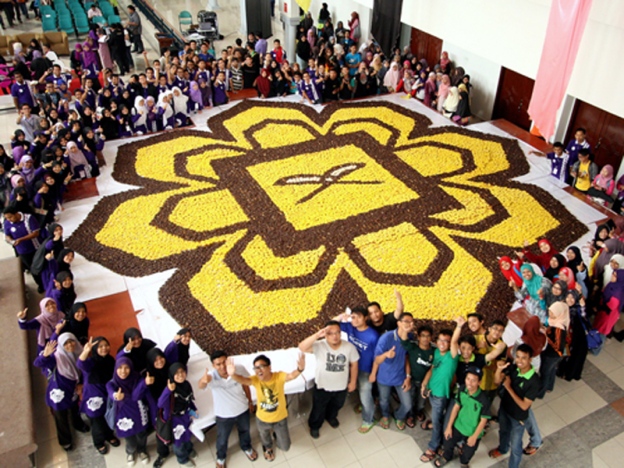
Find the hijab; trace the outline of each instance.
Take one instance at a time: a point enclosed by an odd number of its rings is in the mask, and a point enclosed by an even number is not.
[[[596,177],[595,176],[594,183],[598,186],[607,189],[609,184],[613,181],[613,173],[614,171],[612,165],[606,164],[602,169]],[[606,176],[601,175],[603,170],[607,172]]]
[[[610,224],[604,223],[599,225],[596,229],[593,241],[593,244],[594,248],[598,250],[602,246],[597,245],[597,242],[602,241],[603,243],[607,240],[609,239],[608,235],[611,229],[609,225]],[[606,230],[607,232],[607,237],[603,239],[600,238],[600,232]]]
[[[49,297],[45,297],[39,302],[40,310],[40,314],[35,318],[40,324],[37,342],[39,346],[43,347],[55,331],[55,326],[65,317],[64,313],[57,309],[57,311],[53,313],[47,312],[45,308],[47,302],[51,301],[56,304],[55,300]]]
[[[88,341],[89,333],[89,320],[87,316],[81,321],[76,320],[75,313],[81,309],[85,309],[85,316],[87,313],[87,306],[81,302],[77,302],[73,304],[67,317],[68,321],[65,327],[66,329],[77,337],[79,342],[82,343]]]
[[[557,263],[557,267],[552,267],[550,263],[544,275],[544,276],[548,278],[553,281],[558,277],[559,270],[566,265],[565,257],[560,254],[555,254],[550,260],[555,259]]]
[[[190,403],[194,400],[193,390],[191,384],[186,380],[182,383],[174,382],[174,376],[179,369],[184,369],[186,372],[186,367],[180,363],[173,363],[169,369],[169,379],[175,383],[176,387],[173,393],[174,395],[174,399],[173,410],[174,414],[184,414],[189,408]]]
[[[561,301],[557,301],[550,305],[548,309],[548,324],[550,327],[559,328],[563,330],[568,330],[570,324],[570,320],[569,307],[566,303]]]
[[[65,256],[66,256],[71,253],[75,253],[72,249],[64,248],[57,254],[56,259],[57,263],[59,272],[65,271],[70,272],[71,268],[70,264],[64,261]],[[52,236],[54,231],[52,229]]]
[[[173,108],[175,113],[178,114],[178,113],[187,114],[187,108],[188,98],[182,91],[179,87],[174,86],[171,90],[171,94],[173,98]],[[176,89],[179,93],[179,96],[175,96]]]
[[[447,52],[445,51],[443,51],[441,55],[440,61],[440,65],[442,69],[446,69],[446,67],[450,64],[450,60]]]
[[[530,271],[533,275],[531,279],[528,280],[523,277],[523,282],[528,292],[530,297],[535,300],[540,301],[539,292],[541,288],[542,284],[542,277],[536,273],[532,265],[528,264],[523,264],[521,267],[521,272],[524,272],[526,270]]]
[[[27,184],[31,184],[34,181],[35,175],[34,161],[32,157],[28,155],[24,155],[21,159],[19,163],[20,168],[20,172]],[[27,168],[25,163],[29,161],[33,162],[33,167]]]
[[[570,318],[572,322],[578,317],[576,316],[580,316],[580,306],[579,301],[581,296],[578,291],[574,290],[570,290],[569,289],[566,295],[566,300],[568,296],[572,296],[575,302],[574,306],[569,306],[570,314]]]
[[[112,380],[115,386],[115,390],[116,392],[120,387],[122,391],[128,398],[130,396],[141,378],[139,374],[135,371],[133,362],[130,358],[123,356],[116,359]],[[130,369],[129,375],[123,380],[117,373],[117,369],[122,365],[127,365]]]
[[[443,110],[447,113],[452,113],[456,111],[459,103],[459,91],[457,87],[454,86],[449,88],[448,95],[444,103]]]
[[[88,166],[88,162],[84,154],[78,147],[76,143],[72,141],[67,143],[67,148],[70,162],[71,170],[73,171],[75,167],[80,166]],[[73,148],[77,148],[75,152],[71,151]]]
[[[384,77],[383,85],[387,88],[391,88],[395,91],[400,80],[401,76],[398,63],[393,62],[390,68]]]
[[[10,179],[11,185],[14,189],[18,187],[19,180],[24,178],[21,174],[17,173],[19,174],[14,174]]]
[[[194,103],[198,103],[203,106],[202,94],[197,81],[191,81],[189,87],[189,92],[190,98]]]
[[[558,285],[561,291],[561,294],[554,294],[552,287],[547,291],[546,295],[545,302],[548,307],[554,303],[565,300],[565,297],[567,293],[568,287],[567,282],[560,280],[556,280],[553,285]]]
[[[175,344],[177,355],[176,361],[186,366],[190,357],[189,352],[190,345],[184,345],[181,340]],[[190,332],[190,328],[181,328],[177,333],[177,335],[182,336]]]
[[[126,346],[131,339],[138,336],[142,338],[142,344],[137,348],[133,347],[130,352],[125,354],[125,356],[132,360],[135,369],[139,372],[143,371],[146,367],[147,363],[146,358],[146,353],[157,345],[151,340],[144,338],[140,331],[136,328],[132,327],[125,331],[123,337],[123,342],[118,351],[119,352]]]
[[[522,342],[530,346],[533,351],[533,357],[539,356],[545,345],[547,339],[546,335],[540,332],[541,324],[538,316],[531,316],[523,326],[521,338]]]
[[[110,344],[105,337],[100,336],[93,339],[94,344],[91,353],[91,359],[93,360],[94,366],[88,376],[88,384],[105,384],[113,378],[113,374],[115,367],[115,359],[109,354],[103,357],[98,354],[97,349],[100,343],[104,341]]]
[[[68,271],[59,271],[56,276],[56,280],[60,285],[60,296],[59,300],[60,304],[58,304],[63,311],[69,311],[74,303],[76,296],[73,283],[69,288],[65,288],[62,284],[68,277],[73,279],[73,275]]]
[[[145,104],[145,100],[142,95],[135,98],[134,105],[135,114],[137,118],[134,123],[135,126],[140,126],[145,125],[147,120],[148,110]],[[141,101],[143,101],[143,105],[139,105]]]
[[[24,147],[20,145],[21,146],[17,146],[12,149],[12,154],[14,162],[16,165],[20,165],[20,163],[25,153],[25,149]]]
[[[572,290],[574,289],[576,285],[575,274],[573,270],[567,266],[560,269],[559,272],[560,278],[562,273],[565,274],[568,279],[565,281],[567,285],[568,290]]]
[[[619,310],[621,311],[624,304],[624,269],[619,269],[615,271],[616,275],[616,282],[609,282],[605,288],[603,292],[603,299],[604,303],[608,303],[612,298],[616,298],[619,302]]]
[[[513,280],[517,287],[521,287],[523,282],[522,277],[514,263],[511,258],[507,256],[504,256],[499,259],[499,265],[501,272],[508,282],[509,281]],[[501,267],[503,262],[508,262],[510,266],[510,270],[505,270]]]
[[[569,252],[570,250],[574,252],[575,256],[575,258],[567,261],[567,267],[571,269],[571,270],[575,272],[578,271],[578,266],[582,263],[582,259],[581,252],[579,248],[575,246],[572,246],[567,249]]]
[[[605,249],[601,251],[595,263],[594,277],[600,278],[604,272],[605,268],[609,263],[612,256],[616,254],[624,254],[624,243],[616,239],[610,238],[604,242]]]
[[[56,370],[63,377],[76,382],[80,379],[80,372],[76,364],[76,360],[82,352],[82,346],[74,335],[71,333],[66,332],[59,336],[56,350],[54,354],[56,361]],[[65,350],[64,346],[70,339],[76,342],[74,352],[71,353]]]
[[[271,85],[268,77],[270,73],[268,69],[264,69],[266,76],[262,77],[262,70],[256,79],[256,85],[258,90],[263,96],[268,97],[270,93],[270,89]]]
[[[154,347],[147,351],[146,358],[146,372],[150,374],[150,376],[154,377],[154,383],[149,387],[149,391],[155,399],[157,401],[166,386],[167,386],[168,372],[169,367],[164,354],[158,347]],[[162,369],[158,369],[153,365],[157,357],[161,357],[165,360],[165,364]]]

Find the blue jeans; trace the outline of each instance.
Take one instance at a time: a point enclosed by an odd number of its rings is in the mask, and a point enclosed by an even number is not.
[[[508,466],[510,468],[518,468],[522,457],[522,438],[524,433],[525,425],[520,421],[513,418],[501,407],[499,410],[499,450],[501,454],[506,454],[511,446],[511,454]]]
[[[362,422],[365,424],[372,424],[374,419],[375,405],[373,395],[373,383],[369,382],[370,373],[366,372],[358,372],[358,390],[360,399],[362,406]]]
[[[187,442],[183,442],[178,445],[174,443],[173,449],[176,456],[177,462],[181,465],[188,463],[190,458],[190,455],[193,451],[193,446],[192,442],[188,441]]]
[[[432,421],[432,436],[427,448],[434,452],[443,444],[444,422],[446,411],[448,406],[449,398],[430,395],[429,400],[431,405],[432,411],[431,417]]]
[[[412,385],[410,390],[410,394],[412,401],[412,406],[411,415],[416,418],[420,412],[424,411],[425,403],[426,399],[422,397],[421,390],[421,382],[417,382],[412,380]]]
[[[539,448],[543,443],[537,422],[532,409],[529,409],[529,416],[525,422],[525,427],[530,437],[530,444],[532,447]]]
[[[400,407],[395,412],[393,417],[397,420],[404,420],[411,409],[410,391],[404,392],[401,385],[394,386],[400,401]],[[390,397],[392,386],[385,385],[378,383],[378,385],[380,396],[380,400],[379,400],[382,417],[389,417],[391,412],[390,401]]]
[[[250,414],[248,410],[235,417],[227,418],[216,417],[217,431],[217,439],[216,443],[217,449],[217,460],[225,460],[227,455],[228,441],[232,430],[235,424],[237,426],[240,446],[243,451],[246,451],[252,449],[250,431]]]

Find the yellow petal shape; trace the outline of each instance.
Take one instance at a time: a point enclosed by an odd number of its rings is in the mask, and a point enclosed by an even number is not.
[[[433,218],[444,220],[459,225],[466,226],[475,224],[494,214],[494,210],[491,207],[479,194],[474,191],[441,185],[440,186],[442,189],[462,204],[464,208],[449,211],[433,215]]]
[[[370,267],[381,273],[413,275],[423,274],[435,259],[438,253],[437,248],[415,227],[409,223],[402,223],[396,226],[354,238],[353,243]],[[393,255],[388,255],[389,251]]]
[[[234,274],[224,262],[225,255],[246,232],[242,231],[232,236],[223,246],[217,248],[210,259],[188,283],[191,293],[215,318],[227,332],[236,332],[256,328],[262,328],[278,324],[301,323],[315,318],[321,310],[340,272],[349,258],[343,252],[339,253],[335,261],[330,267],[325,277],[318,284],[306,287],[256,292]]]
[[[459,151],[427,145],[394,152],[397,156],[421,174],[426,177],[439,175],[456,171],[463,167],[463,162],[462,157]]]
[[[242,209],[229,190],[220,190],[187,197],[180,200],[169,216],[169,220],[178,226],[198,232],[206,232],[230,226],[239,223],[247,222],[249,220]]]
[[[301,143],[308,141],[314,140],[315,136],[308,131],[305,127],[289,124],[270,123],[253,133],[252,138],[256,140],[261,147],[265,149],[279,147]]]
[[[156,260],[222,241],[226,236],[218,236],[199,242],[186,240],[162,230],[151,223],[160,211],[162,206],[171,196],[190,192],[192,189],[184,188],[171,191],[135,197],[120,204],[107,220],[105,225],[96,235],[96,240],[103,245],[117,249],[145,260]]]
[[[210,178],[217,179],[218,177],[212,166],[212,161],[216,159],[221,159],[239,156],[245,153],[235,149],[226,149],[220,148],[206,151],[200,154],[188,157],[186,164],[186,169],[190,174]]]
[[[370,135],[374,138],[381,144],[385,146],[392,136],[392,132],[380,125],[372,122],[358,122],[354,123],[349,123],[341,124],[335,128],[333,133],[337,135],[345,135],[351,133],[360,132],[362,131]]]
[[[255,271],[258,276],[266,280],[278,280],[282,278],[291,278],[304,276],[313,272],[317,266],[321,257],[326,249],[323,245],[314,250],[308,251],[302,251],[294,255],[287,257],[277,257],[268,246],[261,236],[257,235],[252,240],[246,247],[242,253],[242,257],[250,268]]]
[[[429,230],[452,250],[454,255],[451,263],[434,285],[430,286],[398,286],[394,284],[383,284],[374,282],[368,279],[353,262],[349,262],[346,266],[346,270],[364,291],[369,300],[381,300],[382,309],[389,311],[393,310],[394,304],[390,298],[394,297],[393,293],[396,288],[401,292],[404,303],[408,305],[408,309],[416,318],[440,320],[451,320],[458,316],[465,316],[476,309],[478,303],[485,294],[493,276],[477,259],[473,257],[455,242],[449,235],[451,231],[438,227],[433,227]]]

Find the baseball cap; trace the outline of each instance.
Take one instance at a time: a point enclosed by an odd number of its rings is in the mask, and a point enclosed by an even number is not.
[[[470,373],[476,375],[480,380],[482,377],[483,373],[482,369],[476,366],[469,366],[466,371],[466,374]]]

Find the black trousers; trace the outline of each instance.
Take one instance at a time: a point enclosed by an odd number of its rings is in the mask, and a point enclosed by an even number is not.
[[[159,437],[156,437],[157,445],[157,455],[163,458],[167,458],[168,457],[170,453],[170,449],[168,445],[163,442]]]
[[[79,413],[78,403],[77,402],[68,409],[64,410],[51,410],[54,417],[57,432],[58,442],[62,447],[66,447],[72,444],[73,441],[70,423],[76,428],[82,429],[86,426]]]
[[[18,255],[20,259],[24,269],[31,270],[32,262],[34,258],[35,252],[25,254],[20,254]],[[41,288],[45,289],[42,281],[40,275],[36,275],[31,273],[31,274],[37,285]]]
[[[104,446],[106,442],[112,440],[116,438],[114,432],[110,428],[107,423],[104,416],[100,416],[102,417],[90,418],[91,426],[91,431],[92,435],[93,443],[96,448],[100,448]]]
[[[444,452],[443,457],[446,461],[450,461],[452,459],[455,446],[461,441],[466,442],[469,437],[467,437],[462,434],[453,426],[451,439],[444,439],[443,446]],[[477,439],[475,446],[471,447],[466,443],[462,446],[462,452],[460,456],[460,463],[463,464],[468,465],[470,461],[479,447],[480,439]]]
[[[125,450],[127,454],[147,453],[147,447],[146,449],[147,439],[147,430],[143,431],[130,437],[125,437]]]
[[[133,50],[134,52],[141,53],[144,51],[144,46],[142,40],[141,34],[132,34],[132,42],[134,47]]]
[[[608,195],[603,191],[598,190],[593,187],[589,187],[591,188],[587,191],[587,195],[598,198],[602,199],[608,202],[613,202],[613,198],[612,197]]]
[[[308,422],[310,429],[316,430],[320,429],[325,420],[330,421],[336,420],[339,411],[344,405],[347,395],[347,390],[331,392],[319,388],[315,386],[313,393],[313,405]]]

